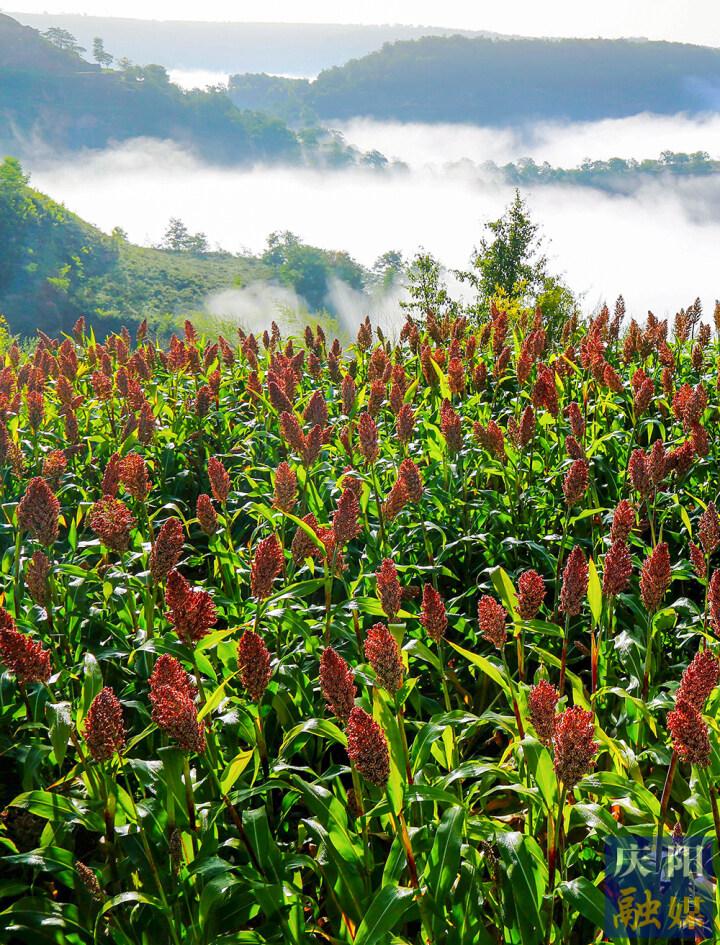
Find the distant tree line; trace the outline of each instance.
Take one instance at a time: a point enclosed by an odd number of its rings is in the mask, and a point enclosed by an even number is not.
[[[244,74],[231,78],[230,93],[238,107],[252,107],[291,121],[342,119],[363,116],[384,120],[467,123],[501,125],[538,120],[592,120],[650,112],[662,114],[703,111],[715,106],[720,79],[720,49],[672,43],[624,40],[538,39],[499,40],[455,35],[386,44],[381,50],[324,71],[313,82]]]

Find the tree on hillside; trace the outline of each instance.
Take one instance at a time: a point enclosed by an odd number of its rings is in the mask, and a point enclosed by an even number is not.
[[[318,310],[327,305],[332,279],[339,279],[357,291],[364,289],[364,271],[347,253],[325,250],[305,244],[293,233],[285,231],[270,234],[267,240],[267,247],[261,258],[266,265],[271,266],[280,282],[291,287],[301,296],[311,309]]]
[[[457,303],[450,297],[445,283],[442,278],[442,270],[439,261],[429,253],[419,252],[407,270],[407,289],[410,300],[399,302],[402,308],[422,321],[429,316],[440,317],[450,314],[454,314],[457,309]]]
[[[85,52],[85,48],[79,45],[75,36],[67,30],[57,27],[52,27],[41,34],[46,40],[62,50],[79,54]]]
[[[517,189],[513,201],[501,217],[485,224],[493,238],[483,239],[471,258],[472,272],[459,274],[477,289],[482,299],[489,299],[499,290],[511,297],[534,292],[540,289],[547,277],[547,258],[540,251],[543,240],[539,235],[539,225],[532,220],[525,202]]]
[[[178,218],[171,218],[160,244],[160,248],[177,252],[200,254],[207,253],[209,248],[206,235],[201,232],[191,234],[183,221]]]
[[[112,64],[115,58],[107,52],[104,47],[104,40],[98,36],[93,39],[93,57],[100,66],[104,68],[109,68]]]

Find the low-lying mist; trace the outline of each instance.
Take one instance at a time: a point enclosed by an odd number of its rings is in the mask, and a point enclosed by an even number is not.
[[[367,266],[388,249],[401,250],[408,258],[421,247],[435,255],[449,268],[463,268],[482,235],[484,222],[498,216],[512,199],[512,188],[480,174],[472,165],[447,165],[463,156],[475,161],[512,159],[527,154],[520,137],[499,139],[500,132],[477,128],[460,131],[460,141],[424,127],[412,126],[399,156],[409,164],[409,170],[376,171],[361,168],[327,171],[283,167],[227,168],[208,166],[165,141],[138,141],[77,159],[29,167],[33,184],[107,232],[120,225],[136,243],[158,243],[170,217],[180,217],[192,231],[205,231],[212,245],[234,252],[261,251],[270,232],[288,229],[315,246],[346,250]],[[551,265],[583,299],[588,310],[623,293],[631,313],[642,318],[649,308],[659,316],[671,315],[699,295],[707,309],[720,293],[716,254],[720,245],[720,178],[667,179],[639,186],[631,195],[612,195],[577,186],[544,186],[524,191],[533,215],[543,228]],[[707,150],[720,155],[720,115],[705,120],[644,118],[548,131],[539,126],[530,132],[538,143],[536,157],[571,167],[586,153],[593,157],[657,155],[662,150]],[[370,300],[341,285],[334,287],[334,303],[349,321],[368,312],[391,324],[397,297]],[[266,305],[266,293],[215,295],[209,303],[214,312],[253,319]],[[362,143],[394,153],[387,145],[398,126],[376,126],[377,136]]]
[[[720,113],[709,113],[704,116],[675,115],[671,116],[643,114],[621,119],[608,119],[592,122],[547,122],[504,128],[479,127],[474,125],[385,122],[363,119],[335,125],[344,135],[349,143],[363,150],[377,149],[389,158],[402,161],[414,168],[430,165],[441,165],[469,159],[475,162],[492,161],[501,164],[527,157],[559,167],[569,168],[579,165],[584,159],[605,160],[613,157],[643,159],[656,158],[665,150],[680,152],[707,151],[713,156],[720,156]]]

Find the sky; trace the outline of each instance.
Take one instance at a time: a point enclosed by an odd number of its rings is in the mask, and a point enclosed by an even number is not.
[[[201,4],[194,0],[38,0],[12,0],[3,10],[27,13],[79,13],[148,19],[377,24],[398,23],[485,30],[526,35],[632,37],[645,37],[720,46],[720,6],[717,0],[605,0],[600,4],[583,3],[576,0],[504,0],[500,3],[486,0],[379,0],[273,0],[206,0]]]

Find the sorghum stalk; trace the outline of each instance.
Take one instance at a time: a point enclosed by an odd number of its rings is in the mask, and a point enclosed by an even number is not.
[[[133,792],[130,787],[125,770],[123,756],[119,755],[120,768],[128,789],[127,793],[130,799],[133,812],[147,861],[154,879],[162,906],[174,945],[181,945],[181,940],[175,925],[174,915],[170,908],[152,851],[144,826],[139,815]]]
[[[14,571],[13,594],[13,607],[15,619],[18,619],[20,615],[20,604],[22,597],[22,582],[20,576],[20,561],[21,555],[22,533],[21,528],[17,525],[14,554]]]
[[[566,673],[566,667],[569,632],[570,614],[566,612],[563,631],[563,635],[559,683],[558,687],[561,698],[564,693]]]
[[[406,769],[407,781],[409,785],[413,785],[413,778],[408,745],[404,721],[404,710],[396,698],[396,713]]]
[[[525,734],[516,694],[514,682],[506,659],[505,646],[501,650],[503,665],[509,688],[511,704],[518,729],[518,735],[521,740],[524,738]]]
[[[558,782],[558,803],[557,814],[554,820],[548,823],[547,836],[548,848],[547,852],[548,870],[548,919],[546,943],[549,943],[552,932],[555,901],[555,885],[557,872],[562,872],[562,825],[566,793],[566,787]]]
[[[197,826],[195,806],[194,795],[189,764],[188,752],[183,752],[183,777],[185,790],[187,811],[190,829],[194,835],[197,831]],[[196,853],[196,837],[193,835],[193,843]]]
[[[382,504],[380,500],[378,483],[375,466],[374,462],[371,466],[371,475],[378,516],[379,529],[380,549],[381,556],[385,554],[386,543],[384,521],[384,517],[382,508]]]
[[[646,649],[642,690],[642,695],[643,702],[647,700],[649,689],[649,681],[652,659],[652,635],[654,618],[654,614],[650,611],[647,618]]]

